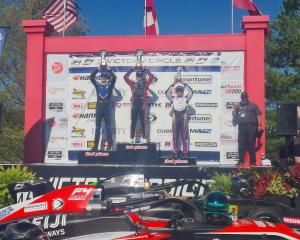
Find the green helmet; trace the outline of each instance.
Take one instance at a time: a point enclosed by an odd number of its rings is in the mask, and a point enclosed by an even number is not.
[[[219,192],[212,192],[207,195],[207,196],[204,202],[203,212],[206,215],[207,221],[211,222],[218,221],[226,221],[228,217],[229,202],[227,196],[223,194],[225,193]]]

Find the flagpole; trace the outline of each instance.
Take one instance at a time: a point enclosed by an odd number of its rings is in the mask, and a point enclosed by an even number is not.
[[[67,5],[66,7],[67,3],[67,0],[64,0],[64,23],[63,34],[63,38],[65,36],[65,32],[66,22],[66,9]]]
[[[234,24],[234,17],[233,2],[235,0],[231,0],[231,34],[235,33],[234,32],[234,31],[233,27],[235,26],[233,26]]]
[[[144,30],[144,34],[146,37],[147,33],[147,13],[146,4],[147,6],[146,1],[148,0],[145,0],[144,5],[145,3],[144,9],[145,15]]]

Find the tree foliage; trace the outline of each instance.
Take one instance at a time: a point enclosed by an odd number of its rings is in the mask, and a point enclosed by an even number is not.
[[[41,19],[43,11],[52,0],[0,0],[0,26],[10,26],[10,33],[8,36],[5,48],[0,59],[0,101],[4,106],[4,114],[2,126],[2,133],[0,143],[0,162],[20,162],[23,158],[23,130],[24,120],[23,122],[24,110],[25,70],[26,64],[26,36],[21,25],[21,20],[32,19]],[[84,35],[88,32],[86,20],[81,17],[76,24],[66,35]]]
[[[271,23],[271,33],[266,42],[266,96],[267,104],[272,104],[283,101],[295,101],[299,103],[300,97],[300,14],[300,0],[284,0],[283,5],[277,18]],[[266,116],[267,118],[266,126],[267,140],[266,144],[268,157],[273,158],[277,158],[278,146],[283,144],[283,139],[276,134],[276,109],[269,109]]]

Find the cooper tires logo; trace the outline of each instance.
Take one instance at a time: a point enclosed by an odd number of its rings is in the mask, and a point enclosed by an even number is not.
[[[52,71],[57,74],[61,73],[63,70],[63,64],[59,62],[54,62],[52,65]]]

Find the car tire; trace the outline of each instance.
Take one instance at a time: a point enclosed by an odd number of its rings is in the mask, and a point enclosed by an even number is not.
[[[264,220],[274,223],[281,223],[283,222],[281,217],[280,216],[276,211],[276,210],[268,208],[262,208],[249,213],[248,216],[248,217],[253,219]]]

